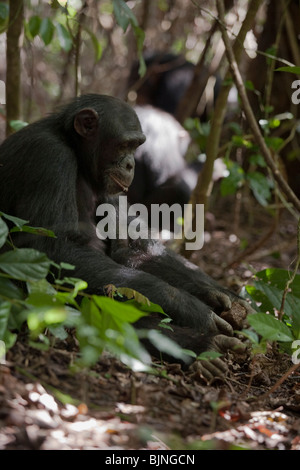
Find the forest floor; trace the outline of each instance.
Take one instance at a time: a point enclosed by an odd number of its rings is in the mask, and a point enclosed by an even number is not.
[[[158,364],[159,375],[133,372],[116,359],[104,354],[93,369],[76,371],[71,367],[77,352],[74,342],[57,346],[46,351],[39,351],[30,347],[24,338],[20,337],[16,344],[7,354],[6,362],[0,365],[0,449],[26,449],[57,450],[62,449],[145,450],[250,449],[300,450],[300,369],[290,375],[278,386],[274,387],[293,364],[290,357],[272,349],[254,358],[227,356],[228,372],[224,378],[208,383],[194,370],[183,371],[179,365]],[[238,216],[228,221],[210,216],[206,229],[210,235],[202,251],[192,259],[226,286],[236,290],[250,281],[253,269],[257,271],[266,267],[289,268],[296,254],[296,225],[288,214],[284,214],[274,234],[245,261],[225,270],[224,267],[239,255],[241,239],[246,238],[252,246],[267,231],[273,220],[259,211],[254,220],[238,220]],[[219,214],[226,214],[226,207],[222,207]]]

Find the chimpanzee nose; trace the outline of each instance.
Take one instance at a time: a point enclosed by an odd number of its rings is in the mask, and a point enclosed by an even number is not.
[[[134,160],[130,161],[129,160],[126,164],[126,170],[130,173],[134,170],[135,164]]]

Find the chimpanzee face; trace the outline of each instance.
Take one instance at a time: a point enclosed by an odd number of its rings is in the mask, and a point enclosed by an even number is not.
[[[106,164],[104,170],[104,189],[105,193],[110,195],[122,192],[127,193],[129,187],[132,182],[134,175],[135,162],[134,157],[135,151],[139,144],[133,139],[126,142],[117,144],[110,155],[113,155],[113,159],[106,159]]]
[[[116,194],[122,192],[127,192],[134,176],[134,169],[135,165],[134,156],[137,147],[145,141],[145,137],[141,129],[139,121],[136,114],[133,109],[123,102],[116,100],[113,104],[118,106],[119,113],[111,114],[106,109],[98,111],[92,108],[84,108],[76,114],[74,121],[74,129],[81,138],[82,144],[87,161],[82,164],[91,166],[86,173],[90,175],[91,183],[97,184],[101,192],[110,195]]]

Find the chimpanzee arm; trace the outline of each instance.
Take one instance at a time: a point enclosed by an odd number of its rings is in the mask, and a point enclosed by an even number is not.
[[[204,334],[212,335],[222,332],[228,335],[232,335],[232,329],[227,323],[216,315],[210,308],[188,292],[174,287],[154,275],[121,265],[99,251],[88,247],[80,236],[66,234],[60,235],[58,239],[41,239],[38,248],[47,253],[50,258],[58,261],[62,259],[66,262],[76,266],[75,270],[72,275],[84,279],[88,284],[88,292],[100,295],[104,293],[104,287],[110,283],[118,287],[130,287],[148,297],[151,301],[160,305],[167,314],[179,325],[189,326]]]
[[[151,274],[155,274],[160,279],[177,288],[179,288],[195,296],[214,310],[220,312],[231,308],[232,301],[236,301],[245,307],[248,312],[252,311],[249,304],[234,293],[229,290],[224,288],[193,264],[155,241],[138,240],[138,241],[129,242],[127,249],[123,248],[116,249],[112,256],[116,260],[132,267]]]

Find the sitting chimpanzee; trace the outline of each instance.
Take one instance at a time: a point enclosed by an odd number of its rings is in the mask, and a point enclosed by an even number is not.
[[[170,205],[175,203],[184,204],[188,204],[191,193],[197,182],[197,177],[202,165],[200,162],[188,164],[185,159],[186,153],[191,140],[187,131],[170,114],[150,106],[136,106],[135,110],[138,116],[141,126],[146,137],[146,141],[136,150],[135,157],[135,172],[133,181],[129,189],[128,196],[130,203],[144,203],[148,208],[152,204],[159,204],[166,203]]]
[[[195,65],[183,56],[170,53],[150,51],[143,56],[147,67],[147,71],[144,77],[139,77],[139,63],[135,62],[132,67],[128,81],[128,91],[136,91],[136,104],[141,105],[148,104],[165,111],[175,116],[180,102],[191,83],[195,72]],[[213,103],[206,102],[200,114],[198,111],[198,103],[195,101],[195,115],[207,121],[207,106],[211,107]],[[207,83],[210,73],[207,67],[203,66],[199,80],[200,87]],[[219,75],[216,75],[213,93],[213,100],[217,96],[221,83]]]
[[[204,163],[196,159],[191,163],[187,163],[185,159],[190,139],[188,134],[175,118],[177,108],[192,80],[195,72],[195,65],[185,59],[185,57],[169,53],[155,53],[149,52],[144,57],[147,68],[146,76],[140,78],[138,72],[139,64],[135,63],[132,68],[127,87],[136,91],[136,111],[147,139],[145,143],[137,149],[135,177],[128,193],[130,203],[140,202],[148,206],[154,203],[166,203],[170,205],[175,203],[184,204],[188,203],[192,192],[196,185],[199,173]],[[199,81],[207,79],[209,74],[207,68],[203,67],[202,75]],[[216,80],[215,92],[220,81]]]
[[[44,227],[54,231],[58,238],[36,237],[25,235],[14,241],[19,245],[33,247],[44,252],[57,263],[63,261],[76,265],[75,276],[87,281],[90,293],[103,294],[105,285],[110,284],[134,288],[162,307],[174,320],[173,332],[166,330],[181,346],[198,351],[208,348],[231,348],[240,342],[232,336],[232,327],[215,313],[230,308],[233,298],[247,307],[246,303],[234,294],[221,287],[192,264],[163,247],[158,241],[134,240],[101,240],[96,236],[96,207],[107,200],[117,201],[119,195],[128,189],[134,174],[134,152],[145,140],[137,115],[130,106],[119,100],[109,96],[91,94],[77,98],[60,111],[26,127],[6,139],[0,148],[0,211],[31,221],[31,225]],[[146,316],[147,327],[155,325],[153,318]],[[222,366],[218,361],[215,365],[222,371]]]

